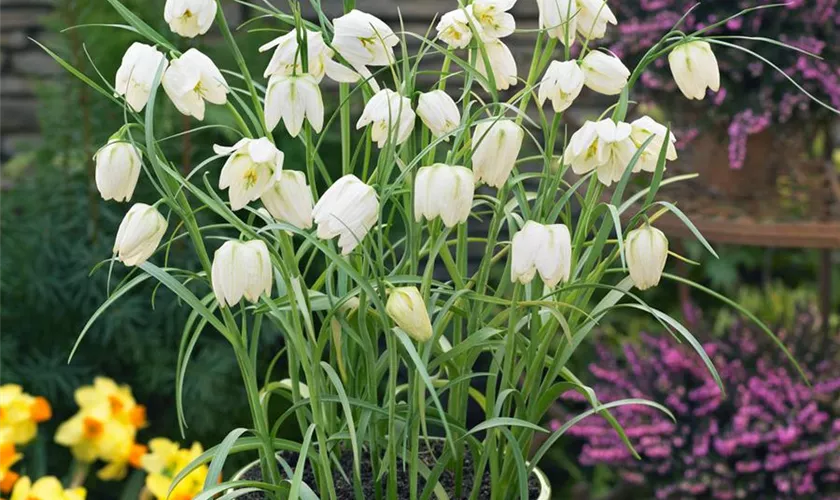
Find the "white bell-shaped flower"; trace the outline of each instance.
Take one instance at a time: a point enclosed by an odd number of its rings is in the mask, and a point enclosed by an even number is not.
[[[509,36],[515,31],[515,18],[508,12],[514,5],[517,0],[474,0],[470,6],[472,15],[481,27],[484,36],[490,39],[497,39]]]
[[[416,116],[411,107],[411,100],[390,89],[382,89],[371,98],[366,105],[355,127],[359,129],[371,124],[371,138],[381,149],[391,140],[397,145],[401,144],[407,140],[413,129]]]
[[[585,75],[584,83],[587,87],[596,92],[606,95],[616,95],[620,93],[627,84],[629,77],[631,73],[618,57],[599,51],[591,51],[584,58],[581,64],[581,67]]]
[[[432,337],[433,331],[426,305],[418,289],[413,287],[402,287],[391,290],[386,306],[386,311],[389,317],[415,341],[424,342]]]
[[[155,207],[140,203],[136,203],[129,210],[120,224],[115,240],[113,251],[121,262],[128,266],[136,266],[146,261],[156,251],[167,228],[166,220]]]
[[[517,65],[514,57],[508,46],[499,40],[490,40],[483,43],[497,90],[506,90],[512,86],[517,84]],[[490,81],[489,74],[486,67],[484,58],[479,50],[477,52],[476,59],[473,63],[478,73],[486,78],[488,82]],[[486,87],[485,83],[481,81],[482,86]]]
[[[584,85],[585,76],[583,72],[575,61],[552,61],[547,70],[540,84],[538,94],[538,101],[542,107],[546,100],[551,100],[555,113],[561,112],[569,108],[580,93]]]
[[[674,79],[681,92],[689,99],[701,100],[705,97],[707,88],[717,93],[720,87],[720,74],[717,60],[708,41],[697,40],[679,45],[670,52],[668,59]]]
[[[578,9],[576,27],[581,36],[591,40],[603,38],[605,36],[608,23],[614,25],[618,24],[615,16],[608,6],[606,0],[577,0]]]
[[[390,28],[381,20],[374,16],[358,10],[354,9],[348,13],[332,21],[335,29],[332,45],[350,64],[357,68],[369,66],[388,66],[395,62],[393,47],[399,43],[399,39]]]
[[[440,217],[448,228],[467,221],[472,207],[475,185],[473,172],[469,169],[462,166],[451,166],[443,164],[434,165],[420,168],[417,172],[415,180],[414,207],[415,218],[418,223],[424,218],[428,220]]]
[[[198,35],[202,35],[206,33],[212,25],[217,13],[217,5],[216,0],[167,0],[164,9],[164,18],[173,32],[181,36],[189,38],[193,38]]]
[[[539,15],[539,24],[540,28],[546,30],[547,35],[565,44],[573,45],[575,40],[575,31],[577,26],[578,18],[576,14],[578,10],[577,4],[575,0],[537,0]]]
[[[309,74],[287,75],[278,74],[271,77],[268,84],[265,103],[265,117],[267,128],[274,129],[282,119],[290,136],[295,137],[299,134],[305,118],[316,132],[322,131],[324,118],[324,106],[317,80]]]
[[[647,224],[641,228],[631,231],[626,235],[625,244],[626,260],[631,278],[638,289],[643,290],[656,286],[660,281],[666,262],[668,254],[668,241],[663,232]]]
[[[104,200],[126,201],[130,200],[136,187],[142,167],[141,153],[137,147],[123,139],[120,134],[115,134],[94,156],[96,164],[95,171],[95,180],[98,191]]]
[[[504,185],[514,167],[521,148],[525,133],[523,129],[512,120],[502,119],[480,122],[475,128],[472,139],[472,165],[476,180],[484,182],[490,186],[499,188]]]
[[[149,100],[156,74],[161,66],[164,71],[168,64],[165,56],[152,46],[136,42],[129,47],[124,55],[120,66],[117,72],[115,82],[115,92],[117,96],[123,96],[134,111],[138,112],[142,110]]]
[[[635,172],[644,171],[653,172],[655,171],[660,152],[667,139],[666,160],[673,161],[677,159],[677,153],[675,145],[676,137],[670,133],[664,125],[660,124],[648,116],[644,116],[635,120],[630,124],[631,128],[631,138],[636,147],[639,148],[653,135],[653,138],[640,156],[633,171]]]
[[[273,270],[268,249],[265,243],[261,240],[254,240],[246,242],[228,240],[215,252],[212,267],[212,287],[221,308],[237,305],[243,297],[251,303],[257,302],[262,294],[269,296],[272,288]]]
[[[214,150],[217,155],[229,156],[221,171],[219,183],[219,189],[229,189],[229,197],[232,210],[238,210],[246,206],[249,202],[257,200],[273,183],[277,178],[282,170],[284,158],[283,152],[279,150],[266,138],[258,139],[242,139],[231,147],[226,147],[215,145]]]
[[[320,83],[325,75],[337,82],[350,83],[356,82],[359,78],[359,74],[355,71],[342,65],[334,60],[335,52],[326,45],[320,32],[306,30],[307,42],[307,66],[304,70],[301,58],[296,32],[293,30],[288,33],[279,37],[260,47],[258,51],[263,52],[274,49],[272,57],[264,73],[264,77],[268,78],[275,75],[290,75],[307,73],[311,75]]]
[[[313,209],[313,218],[317,228],[317,236],[322,239],[330,239],[339,236],[338,244],[341,248],[342,254],[347,255],[354,249],[376,223],[379,216],[379,202],[375,190],[352,174],[348,174],[336,181],[321,197]]]
[[[461,119],[460,111],[452,98],[444,90],[436,90],[426,93],[421,93],[418,99],[417,114],[435,138],[447,135],[456,129],[460,123]]]
[[[208,56],[193,48],[184,53],[181,57],[172,61],[162,80],[163,87],[172,102],[181,113],[203,121],[205,114],[205,101],[218,105],[223,105],[227,103],[228,85],[221,72]]]
[[[564,153],[564,162],[570,165],[576,174],[582,175],[596,169],[599,181],[607,186],[620,180],[637,149],[630,137],[631,129],[629,124],[622,122],[616,123],[610,119],[605,119],[598,122],[587,121],[582,128],[573,134]]]
[[[312,225],[313,198],[311,190],[307,184],[304,173],[299,171],[283,170],[269,189],[262,194],[261,200],[270,214],[278,221],[285,222],[301,229],[309,229]]]
[[[438,37],[446,43],[450,47],[454,49],[462,49],[468,46],[473,36],[473,30],[478,32],[480,36],[484,33],[481,26],[472,16],[472,6],[467,6],[464,8],[459,8],[444,14],[441,18],[436,27],[438,33]],[[472,30],[470,25],[472,20]]]
[[[568,281],[570,276],[572,254],[570,233],[566,225],[561,224],[545,225],[532,221],[527,221],[521,230],[514,235],[511,245],[511,281],[526,284],[530,283],[538,272],[546,287],[555,287],[558,283]]]

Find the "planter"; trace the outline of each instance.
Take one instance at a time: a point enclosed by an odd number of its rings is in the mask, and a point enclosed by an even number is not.
[[[550,500],[551,496],[551,488],[549,480],[539,468],[535,468],[533,474],[530,485],[531,496],[530,500]],[[255,460],[242,468],[233,475],[231,479],[235,481],[245,478],[252,479],[261,477],[259,470],[259,460]],[[261,500],[266,497],[260,493],[252,493],[239,497],[242,500]],[[437,498],[448,498],[443,495],[438,495]],[[353,494],[351,490],[348,494],[352,497]],[[479,499],[483,500],[486,498],[482,496]]]

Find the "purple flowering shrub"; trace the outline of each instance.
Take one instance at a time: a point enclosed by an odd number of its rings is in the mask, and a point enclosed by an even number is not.
[[[814,96],[836,108],[840,108],[840,9],[837,0],[789,0],[785,6],[755,11],[713,30],[711,34],[722,36],[744,36],[772,38],[817,55],[820,59],[780,46],[753,40],[735,40],[738,44],[763,56],[778,66]],[[719,127],[722,122],[728,124],[730,166],[735,169],[743,166],[748,136],[763,131],[775,123],[785,123],[793,119],[812,121],[827,111],[800,92],[777,71],[743,51],[718,45],[712,45],[721,69],[721,91],[711,96],[714,106],[712,119],[701,125]],[[624,60],[634,64],[657,40],[657,34],[669,29],[695,4],[697,0],[642,0],[616,3],[621,21],[616,30],[616,40],[609,48]],[[771,0],[704,1],[688,15],[680,29],[686,33],[711,25],[732,15],[745,8],[782,2]],[[665,59],[660,58],[641,77],[641,82],[656,98],[656,102],[683,107],[691,107],[691,103],[686,103],[676,87]],[[697,134],[695,128],[687,131],[690,137]],[[704,105],[702,113],[709,112]]]
[[[792,329],[778,333],[811,379],[810,387],[802,380],[780,350],[763,333],[747,325],[737,324],[726,338],[703,346],[720,373],[728,394],[724,397],[698,355],[691,349],[675,343],[673,338],[644,335],[641,347],[625,347],[621,357],[600,345],[597,361],[589,367],[599,399],[604,402],[627,398],[645,398],[663,403],[676,415],[676,423],[657,410],[646,406],[623,406],[612,410],[642,459],[637,461],[604,419],[591,415],[567,432],[584,443],[579,459],[583,465],[605,464],[614,468],[625,482],[650,489],[657,499],[697,498],[722,500],[742,499],[840,499],[840,331],[827,336],[817,330],[813,314],[800,314]],[[563,394],[564,404],[578,410],[586,404],[578,392]]]

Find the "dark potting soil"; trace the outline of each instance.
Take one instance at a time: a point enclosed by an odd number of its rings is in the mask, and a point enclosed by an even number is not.
[[[374,484],[376,477],[369,460],[369,456],[363,453],[361,467],[362,488],[365,499],[374,499]],[[335,471],[332,476],[338,500],[356,500],[352,484],[347,482],[339,471]],[[462,491],[462,499],[468,498],[474,481],[474,464],[469,451],[465,458],[463,468],[463,484],[466,491]],[[398,458],[397,494],[399,499],[410,499],[409,479],[407,468],[403,471],[403,462]],[[455,474],[447,468],[438,480],[450,498],[455,499]],[[436,456],[441,454],[442,445],[431,451],[426,450],[420,454],[422,462],[431,469],[437,464]],[[340,463],[347,477],[352,478],[353,457],[351,452],[347,451],[341,456]],[[489,500],[491,491],[489,471],[485,471],[479,495],[479,500]],[[540,492],[540,484],[536,476],[532,475],[529,479],[529,500],[537,500]],[[262,474],[258,465],[245,471],[240,479],[262,481]],[[308,462],[304,470],[303,481],[318,493],[313,472]],[[242,500],[266,500],[266,495],[260,491],[237,497]],[[289,464],[296,464],[297,454],[280,453]],[[424,488],[425,482],[422,476],[418,476],[419,492]],[[384,477],[380,482],[383,493],[386,487],[386,481]]]

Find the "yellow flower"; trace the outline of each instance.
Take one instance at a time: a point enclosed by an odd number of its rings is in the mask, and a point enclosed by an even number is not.
[[[43,397],[34,397],[23,392],[21,386],[14,384],[7,384],[0,387],[0,433],[3,439],[19,445],[26,444],[36,436],[38,423],[48,420],[52,416],[51,408],[48,402]]]
[[[104,406],[109,409],[111,417],[136,428],[140,428],[146,426],[146,411],[144,406],[136,403],[130,388],[126,385],[119,386],[111,379],[104,377],[97,377],[94,381],[94,385],[80,387],[75,393],[75,400],[82,410],[90,408]]]
[[[100,405],[81,409],[78,413],[60,425],[56,432],[55,439],[57,443],[71,448],[73,456],[79,461],[89,463],[99,459],[109,462],[125,462],[130,453],[130,449],[134,442],[136,431],[135,427],[113,417],[110,406]]]
[[[39,478],[33,485],[29,477],[24,477],[17,482],[12,493],[10,500],[85,500],[87,491],[83,488],[75,488],[65,490],[59,480],[52,476]]]
[[[159,500],[190,500],[200,493],[208,473],[208,467],[204,464],[192,471],[175,486],[171,494],[167,497],[172,480],[178,473],[203,452],[202,446],[196,442],[188,449],[179,447],[179,444],[164,438],[156,438],[149,442],[150,452],[141,459],[142,468],[148,472],[146,480],[146,488]]]
[[[5,494],[10,492],[19,478],[18,474],[10,470],[11,466],[21,459],[22,455],[16,451],[14,443],[8,442],[2,442],[0,445],[0,492]]]

